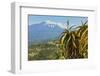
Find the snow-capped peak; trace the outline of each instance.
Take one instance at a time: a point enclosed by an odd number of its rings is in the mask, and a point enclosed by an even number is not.
[[[67,29],[66,25],[61,23],[56,22],[49,20],[45,21],[45,23],[50,27],[55,28],[53,27],[58,26],[63,29]]]

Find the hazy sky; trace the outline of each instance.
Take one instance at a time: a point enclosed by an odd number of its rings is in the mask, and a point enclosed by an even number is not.
[[[78,26],[82,24],[81,21],[84,23],[85,22],[88,20],[88,17],[72,16],[53,16],[47,15],[49,16],[45,15],[29,15],[28,17],[29,21],[28,19],[29,23],[28,21],[29,24],[27,25],[29,25],[42,22],[45,21],[49,21],[57,23],[66,24],[68,19],[69,21],[69,25],[73,26],[71,25],[77,25]]]

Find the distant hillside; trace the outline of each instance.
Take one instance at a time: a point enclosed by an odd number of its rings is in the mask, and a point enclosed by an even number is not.
[[[49,23],[45,21],[46,22],[36,23],[38,24],[33,24],[28,26],[28,41],[29,43],[34,42],[39,42],[52,39],[55,39],[60,35],[61,31],[62,33],[64,29],[59,26],[59,25],[51,23]]]

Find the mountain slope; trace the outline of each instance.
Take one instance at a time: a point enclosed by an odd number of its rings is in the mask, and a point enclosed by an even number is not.
[[[46,40],[55,39],[59,36],[61,32],[63,32],[64,29],[59,26],[59,25],[52,23],[44,22],[40,22],[42,23],[33,24],[28,26],[28,41],[31,42],[38,42]]]

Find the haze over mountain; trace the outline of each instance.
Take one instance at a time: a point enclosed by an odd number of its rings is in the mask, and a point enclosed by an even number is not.
[[[62,32],[63,32],[66,27],[67,26],[62,25],[64,24],[54,22],[49,20],[47,21],[46,21],[38,23],[32,24],[28,26],[28,40],[29,44],[31,42],[40,42],[45,40],[49,40],[56,39],[61,33]]]

